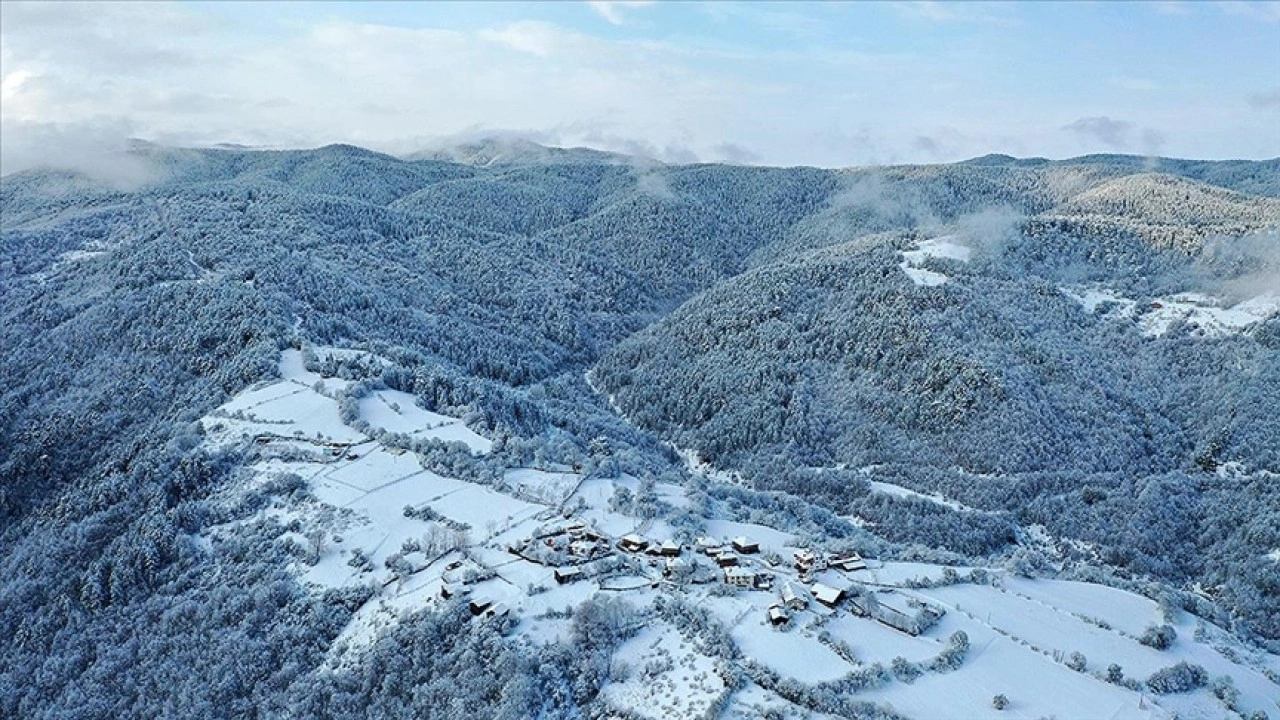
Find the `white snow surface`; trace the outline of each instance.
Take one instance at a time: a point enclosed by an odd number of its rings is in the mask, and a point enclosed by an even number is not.
[[[474,453],[484,454],[491,451],[492,442],[466,427],[461,420],[432,412],[418,406],[413,395],[401,391],[387,389],[375,391],[359,400],[359,416],[372,427],[395,433],[402,433],[412,437],[437,438],[443,441],[453,441],[465,443]]]
[[[1117,321],[1135,322],[1145,337],[1162,337],[1179,320],[1189,325],[1193,334],[1205,338],[1221,337],[1241,332],[1280,311],[1280,292],[1265,293],[1232,305],[1226,305],[1224,301],[1204,294],[1187,292],[1158,297],[1143,303],[1123,296],[1110,289],[1096,286],[1061,287],[1060,292],[1078,302],[1087,312],[1094,313],[1107,303],[1114,305],[1105,311],[1105,317]]]
[[[659,622],[646,627],[616,650],[615,658],[630,666],[631,676],[624,681],[608,684],[601,693],[615,707],[627,708],[643,717],[655,720],[679,720],[701,716],[724,690],[724,682],[715,671],[715,664],[712,659],[695,651],[691,642],[668,623]],[[645,672],[647,665],[661,671],[650,674]]]
[[[972,252],[969,247],[955,242],[956,236],[947,235],[920,241],[913,250],[902,251],[903,261],[898,265],[917,285],[928,286],[937,286],[945,283],[950,279],[947,275],[920,267],[930,258],[937,258],[962,262],[969,262]]]
[[[869,481],[869,485],[873,491],[900,497],[913,497],[922,499],[960,511],[974,511],[973,509],[961,503],[946,498],[938,494],[928,494],[909,489],[895,484],[878,481]]]

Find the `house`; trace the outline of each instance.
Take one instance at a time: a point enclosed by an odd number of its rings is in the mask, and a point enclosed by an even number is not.
[[[583,539],[571,541],[568,550],[571,555],[582,557],[589,557],[595,552],[597,547],[596,543]]]
[[[469,610],[473,616],[478,616],[482,614],[491,607],[493,606],[492,600],[478,599],[472,599],[469,603]]]
[[[667,578],[681,578],[693,574],[694,566],[684,559],[679,557],[666,558],[663,574]]]
[[[781,604],[785,607],[792,610],[803,610],[807,608],[808,604],[808,599],[789,581],[784,581],[780,589]]]
[[[821,583],[815,583],[811,589],[812,595],[816,601],[828,607],[834,608],[844,596],[844,591],[840,589],[831,587]]]
[[[734,566],[738,566],[738,558],[735,554],[726,551],[715,556],[715,559],[718,566],[722,568]]]
[[[754,587],[756,580],[756,576],[755,572],[749,569],[737,566],[726,567],[724,573],[724,579],[727,584],[745,587]]]
[[[753,554],[759,552],[759,546],[758,542],[753,541],[743,536],[735,537],[731,542],[733,550],[741,554]]]
[[[795,566],[800,572],[805,573],[826,569],[826,562],[823,556],[809,549],[804,549],[794,553],[793,557]]]
[[[790,618],[789,614],[779,605],[775,604],[770,606],[767,613],[767,619],[772,626],[777,627],[785,625],[789,622]]]
[[[668,557],[678,557],[681,553],[682,548],[680,544],[673,540],[668,539],[661,544],[660,549],[661,555]]]
[[[504,604],[501,603],[493,605],[483,612],[484,612],[485,617],[494,618],[504,617],[510,614],[510,607]]]
[[[639,552],[645,550],[649,545],[648,541],[639,535],[633,534],[628,534],[621,537],[617,544],[618,548],[627,552]]]
[[[863,558],[858,553],[849,552],[845,553],[832,554],[829,559],[829,566],[844,571],[849,572],[868,569]]]
[[[707,536],[701,536],[695,542],[695,550],[707,555],[719,554],[722,545],[717,539]]]
[[[566,584],[574,582],[582,578],[583,574],[581,568],[577,567],[565,567],[563,568],[555,568],[553,572],[555,581],[559,584]]]

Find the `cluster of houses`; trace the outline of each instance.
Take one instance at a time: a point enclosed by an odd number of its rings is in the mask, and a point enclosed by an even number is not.
[[[607,537],[580,520],[571,520],[541,529],[529,538],[508,544],[508,551],[527,560],[553,566],[553,574],[557,583],[563,584],[576,581],[587,576],[581,565],[617,552],[665,560],[662,573],[669,578],[703,576],[696,571],[705,570],[692,555],[687,555],[685,546],[673,539],[651,540],[637,533],[624,534],[611,544]],[[755,555],[760,552],[759,543],[745,537],[737,537],[726,543],[703,536],[696,542],[693,552],[708,557],[719,571],[723,582],[735,586],[767,589],[772,586],[772,573],[759,571],[742,560],[742,556]]]
[[[513,542],[506,547],[509,552],[531,561],[546,564],[549,555],[567,555],[577,562],[585,562],[612,554],[608,538],[580,520],[570,520],[540,530],[526,540]]]
[[[887,626],[913,636],[923,633],[936,623],[945,613],[945,609],[897,593],[869,590],[858,585],[846,590],[816,581],[806,588],[816,603],[830,609],[845,607],[855,615],[873,619]],[[771,604],[767,611],[767,619],[771,625],[778,627],[788,625],[793,612],[808,609],[808,600],[804,590],[788,580],[779,586],[778,600]]]
[[[492,578],[496,573],[491,569],[464,559],[453,561],[447,565],[441,577],[441,585],[439,591],[441,599],[448,600],[455,597],[467,598],[471,616],[489,618],[502,617],[510,614],[510,608],[505,605],[486,598],[473,596],[471,586],[478,582]]]
[[[698,570],[711,575],[705,579],[714,581],[716,569],[726,585],[763,590],[772,590],[776,581],[772,563],[763,560],[759,543],[743,535],[724,542],[712,537],[699,537],[689,549],[674,539],[654,540],[633,532],[612,541],[580,520],[572,519],[541,529],[528,539],[511,544],[507,550],[532,561],[553,564],[553,577],[558,584],[569,584],[586,578],[591,561],[616,553],[651,557],[650,564],[663,560],[663,575],[670,579],[691,577]],[[844,608],[856,615],[870,618],[908,634],[917,635],[930,628],[945,612],[941,609],[892,592],[876,591],[856,583],[844,589],[815,579],[826,569],[850,572],[868,569],[865,560],[856,553],[803,549],[795,552],[792,559],[798,582],[784,578],[777,586],[778,599],[767,608],[767,621],[776,628],[789,624],[793,613],[808,609],[810,601],[829,609]],[[494,612],[492,606],[472,608],[477,615]],[[555,551],[556,563],[548,563],[544,550]]]
[[[803,578],[829,568],[850,572],[868,569],[865,561],[861,556],[854,552],[834,553],[825,553],[808,549],[803,549],[794,553],[793,558],[794,565]]]

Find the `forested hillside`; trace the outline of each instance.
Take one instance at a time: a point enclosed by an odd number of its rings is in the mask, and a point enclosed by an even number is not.
[[[1213,163],[1100,155],[1060,162],[991,156],[953,165],[842,170],[662,164],[600,153],[485,143],[402,159],[344,145],[297,151],[133,149],[155,171],[152,183],[124,191],[68,173],[29,171],[0,179],[0,716],[13,717],[452,716],[443,689],[457,667],[493,666],[493,674],[465,676],[460,695],[504,716],[590,717],[604,670],[626,613],[613,607],[581,616],[569,644],[539,653],[510,643],[498,625],[468,628],[459,611],[419,614],[375,647],[370,665],[326,679],[316,671],[338,633],[369,597],[346,589],[314,593],[300,585],[275,537],[259,527],[212,551],[198,541],[210,528],[251,518],[267,499],[233,506],[214,498],[242,474],[253,447],[209,449],[200,419],[253,384],[278,376],[281,350],[321,345],[375,352],[384,365],[330,358],[327,375],[362,384],[345,397],[348,409],[372,388],[402,391],[496,443],[490,465],[442,447],[419,449],[424,466],[477,478],[533,462],[690,486],[706,506],[772,502],[771,513],[801,502],[811,525],[858,517],[866,529],[841,530],[888,555],[993,564],[1029,556],[1031,526],[1085,550],[1036,562],[1078,563],[1195,598],[1249,643],[1280,643],[1280,235],[1280,161]],[[747,485],[705,489],[679,458],[683,448]],[[973,511],[872,492],[873,480],[947,497]]]

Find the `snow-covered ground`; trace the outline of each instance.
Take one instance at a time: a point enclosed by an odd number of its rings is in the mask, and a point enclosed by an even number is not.
[[[1230,717],[1229,711],[1205,688],[1179,695],[1154,695],[1105,680],[1106,667],[1115,662],[1135,681],[1182,660],[1203,666],[1210,677],[1230,676],[1240,693],[1239,710],[1280,716],[1280,686],[1265,673],[1280,673],[1280,659],[1241,644],[1226,632],[1184,614],[1173,621],[1179,636],[1170,648],[1160,652],[1136,641],[1147,626],[1165,621],[1155,602],[1131,593],[1090,583],[1019,578],[988,568],[989,584],[944,584],[948,569],[935,564],[868,559],[868,569],[800,577],[790,561],[799,539],[785,529],[715,517],[705,518],[704,533],[723,542],[742,535],[760,544],[761,554],[740,554],[740,565],[773,580],[771,589],[728,588],[710,557],[695,553],[686,537],[680,559],[705,571],[698,583],[664,577],[666,558],[617,550],[616,539],[635,532],[654,542],[676,536],[665,518],[639,518],[622,511],[617,498],[644,491],[638,477],[584,477],[567,467],[509,468],[494,486],[450,478],[424,468],[416,455],[382,443],[341,422],[336,397],[349,383],[306,371],[298,351],[286,351],[281,360],[282,379],[246,390],[203,420],[208,443],[250,446],[257,452],[225,499],[231,502],[286,475],[297,475],[308,492],[274,497],[270,505],[248,520],[214,528],[197,543],[208,551],[245,522],[276,520],[282,529],[278,542],[293,544],[298,579],[316,589],[367,586],[372,594],[330,648],[329,667],[360,662],[362,650],[410,613],[442,604],[445,589],[477,602],[507,608],[517,619],[517,640],[534,645],[567,641],[573,622],[562,613],[601,593],[625,599],[646,618],[640,632],[618,647],[602,697],[617,708],[653,719],[699,717],[711,706],[725,707],[724,717],[757,717],[768,709],[789,717],[825,717],[750,682],[727,697],[721,660],[699,651],[708,639],[658,619],[651,609],[658,596],[679,596],[720,623],[742,658],[791,682],[812,686],[837,680],[876,664],[928,663],[946,649],[953,632],[964,631],[971,647],[959,669],[888,681],[856,695],[910,717],[1113,718]],[[788,609],[788,623],[775,629],[767,617],[786,583],[802,590],[813,579],[843,590],[863,589],[904,608],[918,600],[946,611],[937,623],[916,637],[852,612],[848,604]],[[489,451],[488,442],[453,418],[425,411],[407,394],[381,389],[360,399],[358,416],[372,427],[415,438],[451,426],[476,454]],[[569,520],[604,536],[591,558],[568,558]],[[667,483],[653,486],[655,496],[675,508],[693,507],[684,487]],[[872,483],[877,492],[923,497],[964,511],[964,505],[885,483]],[[556,568],[580,567],[581,576],[558,583]],[[1006,694],[1010,705],[1000,712],[990,706],[994,694]],[[1067,667],[1072,652],[1087,658],[1083,671]],[[700,471],[718,482],[737,479],[703,466]],[[765,561],[772,552],[782,556],[781,564]],[[962,579],[973,568],[951,568]],[[545,565],[548,551],[563,559]]]
[[[691,642],[666,622],[657,622],[647,627],[623,644],[615,653],[615,662],[625,662],[629,676],[626,680],[608,685],[601,691],[605,698],[616,707],[629,708],[640,716],[657,720],[679,720],[701,716],[715,699],[724,691],[724,682],[715,671],[715,665],[712,659],[695,651]]]
[[[1060,287],[1061,292],[1077,302],[1090,313],[1102,310],[1109,320],[1136,322],[1142,334],[1148,337],[1161,337],[1177,322],[1181,320],[1190,326],[1195,334],[1205,337],[1220,337],[1240,332],[1280,311],[1280,293],[1266,293],[1229,306],[1219,299],[1197,293],[1180,293],[1155,299],[1140,305],[1136,300],[1122,296],[1107,288],[1098,286]]]
[[[973,509],[961,503],[946,498],[938,494],[927,494],[916,491],[894,484],[878,481],[869,481],[869,485],[873,491],[900,497],[913,497],[922,499],[960,511],[972,511]]]
[[[901,253],[903,260],[898,266],[918,285],[927,286],[935,286],[943,284],[950,279],[947,275],[920,267],[930,258],[938,258],[962,262],[969,262],[972,252],[970,248],[956,242],[956,236],[942,236],[918,242],[914,250],[908,250]]]

